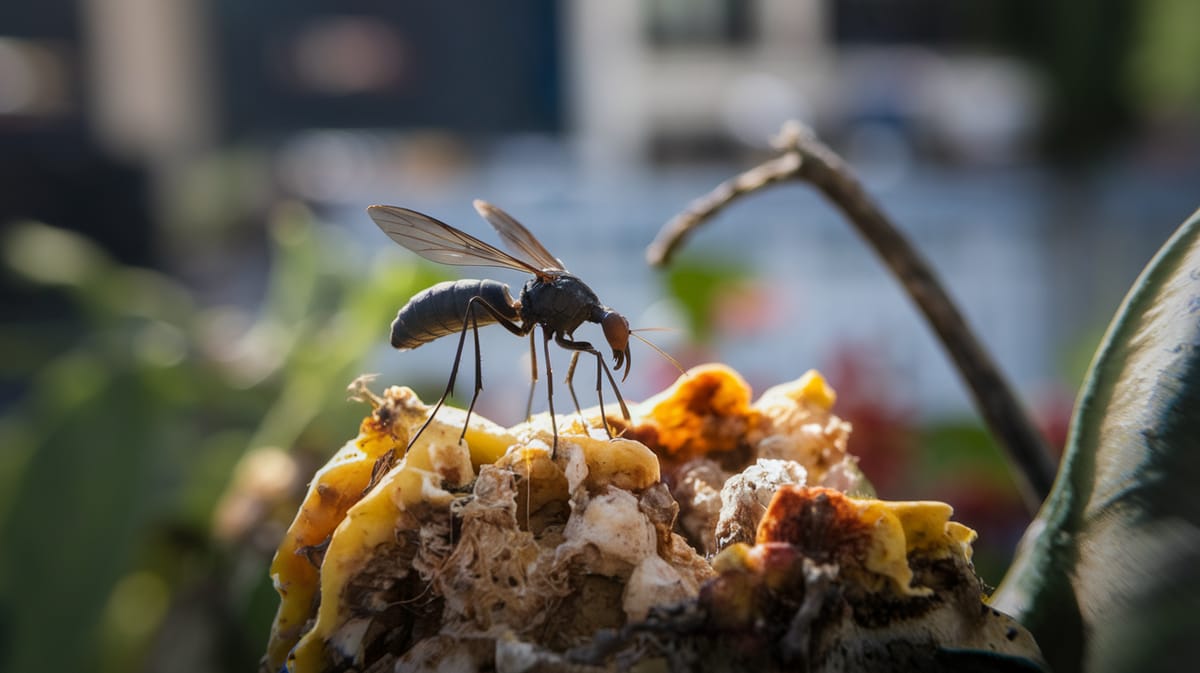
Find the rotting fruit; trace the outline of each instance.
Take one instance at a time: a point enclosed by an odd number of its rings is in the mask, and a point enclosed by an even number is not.
[[[281,599],[262,669],[306,672],[356,670],[720,670],[954,670],[982,656],[990,665],[1036,670],[1042,667],[1038,646],[1017,623],[988,607],[970,562],[974,531],[950,519],[952,509],[943,503],[877,501],[848,448],[850,426],[832,413],[836,395],[816,371],[769,390],[753,403],[748,385],[727,366],[709,365],[692,369],[668,390],[636,406],[617,439],[607,439],[598,410],[557,418],[558,450],[551,458],[552,425],[544,414],[507,430],[474,415],[460,443],[464,412],[445,408],[399,459],[429,410],[408,388],[390,387],[377,397],[358,382],[357,393],[374,407],[355,437],[318,471],[270,570]]]

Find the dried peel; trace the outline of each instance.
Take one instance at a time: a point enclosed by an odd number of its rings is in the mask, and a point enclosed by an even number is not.
[[[402,462],[405,469],[391,471],[384,480],[390,486],[386,489],[375,488],[365,504],[363,494],[380,459],[390,451],[404,452],[410,434],[429,412],[409,388],[391,387],[375,400],[376,411],[362,422],[359,435],[343,447],[316,473],[298,512],[274,558],[270,572],[281,601],[269,640],[267,661],[276,670],[307,629],[306,648],[297,648],[301,657],[326,633],[336,602],[322,599],[324,619],[309,626],[318,589],[324,594],[336,593],[378,542],[391,536],[394,515],[379,503],[382,494],[402,491],[401,506],[418,502],[435,491],[425,484],[436,460],[437,466],[460,471],[458,481],[467,484],[474,475],[470,465],[494,462],[514,440],[498,426],[476,416],[466,431],[466,444],[471,447],[468,461],[447,451],[446,446],[458,446],[457,438],[465,418],[460,410],[448,409],[437,417]],[[332,557],[336,563],[323,563]]]

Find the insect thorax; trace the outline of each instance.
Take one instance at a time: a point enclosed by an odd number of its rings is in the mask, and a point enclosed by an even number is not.
[[[521,318],[526,324],[535,323],[550,327],[552,331],[570,334],[584,321],[591,319],[595,310],[600,304],[598,297],[587,285],[573,275],[562,273],[549,281],[533,278],[526,282],[521,293]]]

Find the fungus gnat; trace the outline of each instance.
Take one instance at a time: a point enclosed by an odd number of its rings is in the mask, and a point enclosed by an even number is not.
[[[442,264],[501,267],[533,274],[514,301],[505,284],[492,280],[465,279],[438,283],[416,294],[401,308],[391,326],[391,346],[404,351],[457,332],[459,340],[448,383],[430,415],[409,441],[410,448],[432,420],[452,390],[456,379],[468,330],[472,331],[475,343],[475,386],[460,439],[464,437],[471,413],[482,388],[478,327],[497,323],[519,338],[529,335],[533,385],[538,379],[534,328],[542,327],[550,416],[555,452],[558,438],[553,403],[553,385],[548,342],[552,341],[573,354],[565,381],[578,411],[579,406],[573,387],[573,374],[580,353],[594,354],[597,364],[597,392],[604,429],[612,437],[603,403],[601,371],[608,379],[627,421],[630,415],[613,376],[600,351],[587,341],[576,341],[572,334],[584,322],[598,323],[612,350],[616,371],[625,370],[622,382],[628,376],[630,364],[629,323],[622,315],[601,303],[594,291],[567,270],[524,226],[500,209],[479,199],[473,203],[478,213],[494,227],[513,254],[508,253],[422,213],[396,206],[374,205],[366,209],[372,220],[395,242],[426,259]]]

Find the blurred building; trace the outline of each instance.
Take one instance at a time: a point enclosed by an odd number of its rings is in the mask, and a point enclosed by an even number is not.
[[[1033,140],[1045,116],[1046,74],[976,39],[981,10],[950,0],[648,0],[415,3],[207,0],[51,0],[0,9],[0,168],[10,188],[0,198],[2,219],[35,218],[86,232],[131,261],[153,263],[171,249],[171,265],[209,283],[229,283],[259,267],[264,209],[285,195],[315,203],[365,241],[374,234],[360,212],[364,202],[390,201],[428,210],[469,229],[471,197],[491,198],[518,215],[614,305],[648,311],[663,289],[640,263],[640,250],[660,223],[722,179],[751,164],[783,120],[796,117],[813,125],[843,152],[946,276],[1006,368],[1027,387],[1054,376],[1059,350],[1086,326],[1107,316],[1141,264],[1195,201],[1184,186],[1197,172],[1146,173],[1141,164],[1095,164],[1110,177],[1066,180],[1037,163]],[[887,345],[878,350],[913,384],[914,396],[938,409],[964,397],[927,334],[860,244],[817,199],[767,193],[730,216],[755,225],[752,236],[717,222],[696,244],[741,260],[760,280],[745,302],[764,308],[737,312],[737,335],[716,355],[769,377],[780,362],[821,362],[850,334]],[[237,298],[254,301],[253,275],[236,287]]]
[[[783,119],[801,119],[828,133],[843,134],[862,145],[887,142],[887,135],[932,153],[962,159],[1004,161],[1021,152],[1037,119],[1038,93],[1031,73],[1013,60],[983,55],[968,56],[966,19],[953,3],[928,1],[895,3],[768,0],[742,1],[619,0],[605,3],[573,2],[567,26],[570,47],[571,119],[588,156],[619,163],[650,158],[684,160],[726,158],[748,148],[762,148]]]
[[[503,4],[469,0],[450,7],[434,3],[314,2],[192,0],[165,5],[149,0],[53,0],[38,10],[15,6],[4,10],[10,72],[3,118],[70,116],[79,130],[114,155],[160,164],[203,147],[249,139],[271,141],[310,128],[442,129],[477,137],[516,132],[564,133],[581,144],[585,157],[609,162],[725,157],[743,147],[759,147],[783,118],[799,118],[834,132],[865,122],[900,129],[912,140],[984,157],[1005,156],[1037,120],[1038,94],[1032,75],[1011,59],[973,55],[966,13],[954,3],[934,0],[829,2],[825,0],[614,0],[610,2],[535,0]],[[40,56],[23,56],[15,40],[34,39]],[[36,96],[18,91],[20,81],[38,81]]]

